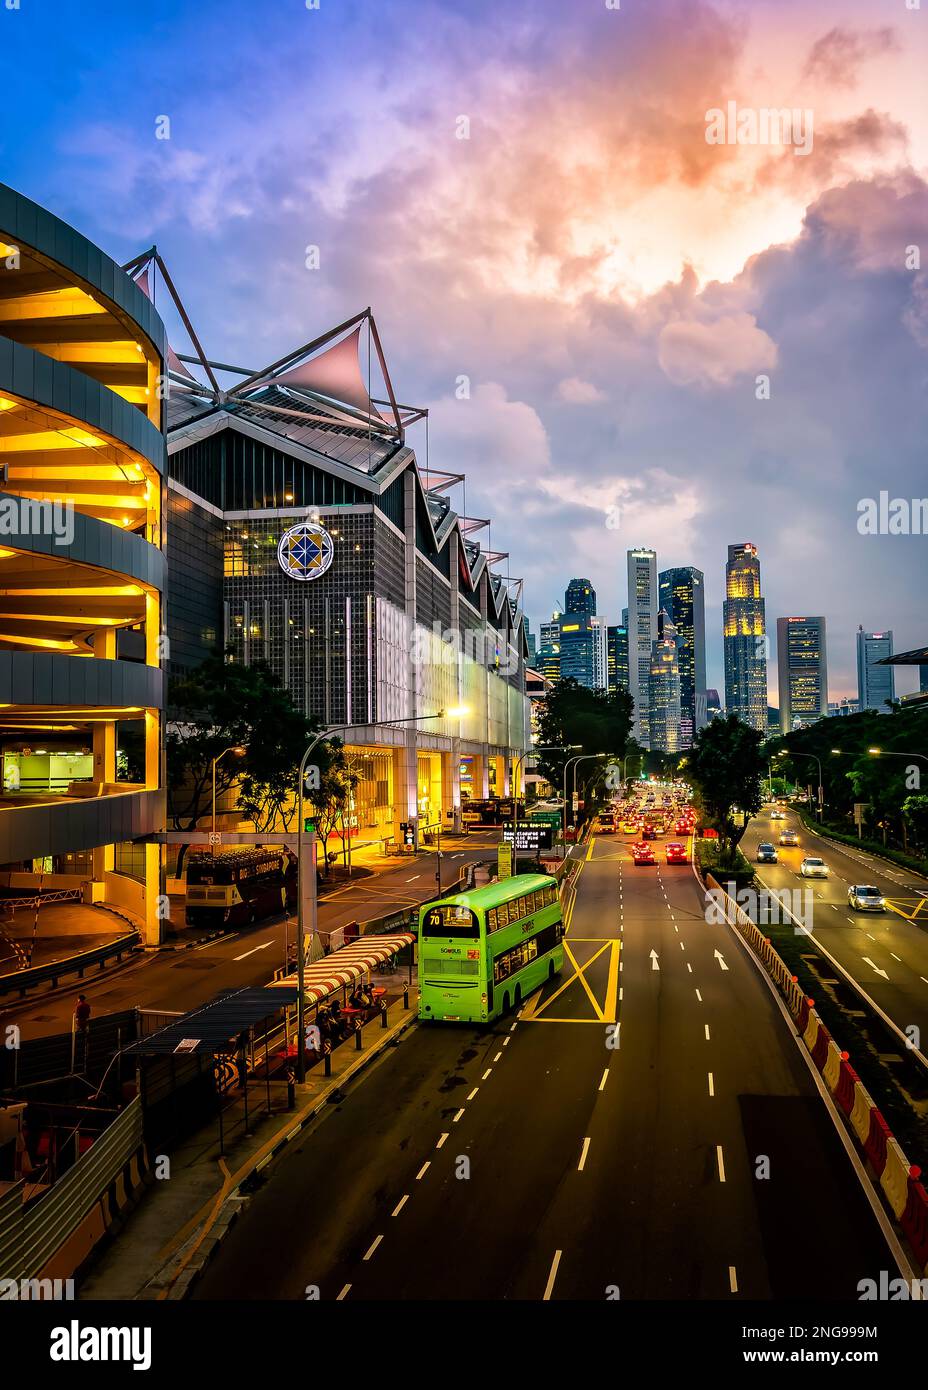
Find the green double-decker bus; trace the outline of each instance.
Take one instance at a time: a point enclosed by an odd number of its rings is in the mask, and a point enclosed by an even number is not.
[[[546,875],[530,874],[509,877],[486,887],[458,894],[423,906],[420,911],[418,966],[420,991],[419,1018],[426,1020],[457,1022],[487,1022],[518,1006],[531,992],[562,969],[564,952],[561,905],[556,880]]]

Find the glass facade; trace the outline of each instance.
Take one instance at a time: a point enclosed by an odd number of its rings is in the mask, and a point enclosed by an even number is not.
[[[767,732],[767,649],[764,600],[761,594],[760,564],[756,547],[751,542],[729,546],[726,570],[726,598],[723,605],[723,627],[726,707],[728,713],[734,713],[745,723],[763,733]]]
[[[680,567],[661,572],[659,579],[659,600],[661,609],[666,612],[676,631],[681,693],[680,747],[691,747],[694,733],[707,722],[706,703],[706,667],[704,575],[694,567]]]
[[[861,626],[856,634],[858,687],[858,709],[873,709],[883,712],[888,712],[887,702],[895,699],[894,670],[893,666],[883,666],[876,664],[885,658],[893,655],[893,633],[890,629],[877,633],[866,633]]]
[[[826,625],[824,616],[781,618],[777,620],[780,728],[784,734],[828,716]]]

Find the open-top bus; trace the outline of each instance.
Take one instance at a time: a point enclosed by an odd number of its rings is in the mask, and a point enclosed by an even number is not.
[[[185,917],[188,925],[207,926],[240,925],[283,912],[295,906],[297,893],[296,858],[287,849],[274,847],[250,848],[215,855],[207,854],[193,856],[188,860]]]
[[[564,953],[561,905],[556,881],[547,875],[528,874],[509,877],[491,885],[424,905],[419,912],[419,1018],[441,1021],[484,1022],[498,1017],[513,1007],[518,1007],[528,994],[562,969]]]

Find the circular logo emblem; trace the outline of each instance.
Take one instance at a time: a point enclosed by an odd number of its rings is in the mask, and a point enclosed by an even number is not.
[[[304,581],[317,579],[329,569],[334,557],[333,541],[327,531],[319,523],[305,522],[291,527],[281,536],[277,551],[279,565],[283,571],[295,580]]]

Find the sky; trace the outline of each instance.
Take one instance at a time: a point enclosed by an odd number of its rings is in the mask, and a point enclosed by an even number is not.
[[[912,0],[473,0],[458,6],[442,0],[207,0],[128,5],[97,0],[5,0],[0,6],[0,62],[6,99],[0,138],[0,178],[70,222],[121,262],[156,242],[211,356],[258,368],[370,304],[400,400],[430,409],[408,441],[436,468],[467,474],[451,497],[460,511],[493,518],[490,546],[510,554],[500,569],[522,580],[532,626],[549,615],[573,575],[590,578],[611,621],[626,603],[626,549],[653,546],[660,568],[693,563],[706,573],[709,685],[723,689],[721,615],[727,545],[749,539],[759,547],[769,632],[780,615],[827,616],[830,699],[856,695],[855,628],[894,629],[896,650],[925,644],[926,535],[859,533],[862,500],[926,496],[928,380],[928,170],[928,5]],[[769,109],[797,113],[788,132],[761,119]],[[915,688],[914,672],[897,672],[897,694]]]

